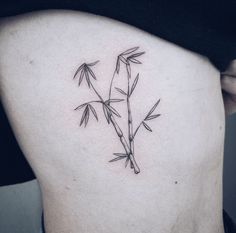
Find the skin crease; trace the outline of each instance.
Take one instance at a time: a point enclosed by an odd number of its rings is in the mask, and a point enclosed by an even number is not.
[[[80,13],[49,11],[20,18],[4,25],[0,35],[0,58],[0,71],[1,97],[19,143],[26,157],[36,174],[42,191],[45,221],[47,233],[169,233],[223,233],[222,212],[222,176],[224,129],[224,109],[221,92],[219,71],[205,58],[165,41],[123,24],[99,17]],[[146,52],[142,59],[143,64],[136,68],[141,77],[131,104],[142,119],[144,108],[149,109],[158,98],[162,98],[157,110],[163,115],[152,126],[153,132],[149,134],[143,130],[138,133],[137,156],[142,172],[136,176],[130,170],[123,167],[121,163],[109,164],[113,152],[119,152],[120,145],[116,137],[99,114],[99,123],[90,121],[87,129],[77,127],[80,115],[72,109],[92,97],[85,86],[78,89],[77,81],[73,82],[72,77],[78,65],[84,62],[93,62],[99,59],[99,63],[94,69],[99,78],[95,83],[100,92],[105,95],[113,69],[114,57],[133,46],[138,46]],[[229,94],[234,99],[236,94],[236,83],[233,77],[236,70],[233,63],[222,75],[221,86],[226,93],[225,98],[226,113],[230,114],[236,111],[236,106],[229,99]]]
[[[226,114],[230,115],[236,112],[236,60],[233,60],[230,64],[226,71],[221,74],[221,85],[222,89],[224,92],[224,98],[225,110]]]

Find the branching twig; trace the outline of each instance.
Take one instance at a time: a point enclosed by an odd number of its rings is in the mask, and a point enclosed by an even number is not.
[[[145,117],[141,122],[136,129],[134,133],[134,137],[133,135],[134,139],[136,135],[141,126],[143,125],[148,131],[152,132],[152,130],[147,124],[145,121],[148,121],[156,118],[160,116],[161,116],[161,114],[157,114],[153,115],[152,114],[160,102],[160,98],[153,106],[149,111]]]

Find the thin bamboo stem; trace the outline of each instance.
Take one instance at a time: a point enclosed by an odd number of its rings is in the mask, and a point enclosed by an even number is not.
[[[116,70],[114,70],[112,78],[110,84],[109,90],[109,94],[108,99],[110,100],[111,97],[112,87],[115,76],[116,72]]]
[[[110,119],[115,130],[126,153],[130,158],[132,164],[133,164],[134,171],[137,175],[140,171],[140,170],[136,162],[129,146],[126,139],[125,138],[122,131],[112,114],[110,115]],[[97,91],[93,85],[91,83],[91,86],[95,93],[101,100],[102,104],[106,105],[105,102],[101,96]]]
[[[100,100],[104,103],[104,101],[100,94],[99,94],[93,85],[91,81],[90,84],[92,88]]]
[[[136,135],[143,122],[142,120],[141,122],[136,129],[134,133],[133,137],[134,139]]]
[[[128,85],[127,90],[127,99],[126,97],[127,102],[128,120],[128,135],[130,151],[129,157],[131,162],[131,168],[133,168],[136,174],[140,172],[140,170],[136,162],[134,155],[134,144],[133,127],[132,114],[131,110],[130,101],[130,82],[131,74],[127,72]]]
[[[131,150],[124,136],[122,131],[116,121],[114,117],[113,116],[112,114],[110,117],[110,119],[111,121],[120,140],[120,141],[124,148],[126,152],[126,153],[129,157],[132,164],[132,168],[134,169],[135,174],[137,174],[141,171],[140,170],[138,166],[133,155],[133,153],[131,153]]]

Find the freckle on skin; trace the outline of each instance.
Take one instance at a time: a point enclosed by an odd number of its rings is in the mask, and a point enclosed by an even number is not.
[[[83,146],[81,149],[84,151],[87,151],[87,147]]]
[[[34,62],[35,61],[31,60],[30,59],[29,64],[33,64]]]
[[[175,181],[175,184],[178,184],[178,181]]]

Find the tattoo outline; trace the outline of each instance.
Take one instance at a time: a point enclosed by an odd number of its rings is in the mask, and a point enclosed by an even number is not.
[[[147,123],[147,122],[157,118],[162,114],[154,114],[155,109],[156,109],[160,102],[160,99],[158,99],[134,131],[133,126],[132,111],[130,103],[130,98],[136,87],[139,80],[139,72],[136,76],[131,86],[132,79],[131,70],[131,65],[136,64],[143,64],[137,59],[141,56],[146,52],[138,52],[139,47],[133,47],[123,52],[117,56],[115,69],[112,76],[109,88],[108,99],[106,100],[103,98],[94,86],[91,80],[98,80],[92,68],[100,61],[96,61],[91,63],[84,63],[78,67],[72,79],[78,78],[78,86],[80,86],[83,80],[85,80],[89,88],[93,90],[98,99],[83,103],[76,107],[74,110],[83,110],[80,122],[81,127],[84,123],[84,127],[86,127],[88,123],[90,115],[93,115],[98,122],[98,116],[93,104],[101,104],[104,115],[106,120],[109,125],[112,125],[123,147],[125,152],[119,153],[113,153],[116,157],[110,160],[109,162],[113,162],[125,159],[125,168],[130,162],[130,168],[133,169],[135,174],[140,173],[140,169],[136,161],[134,153],[134,141],[135,137],[141,126],[144,126],[145,129],[151,132],[153,131]],[[125,137],[121,128],[117,122],[115,117],[122,117],[112,104],[121,102],[125,101],[127,106],[127,113],[128,117],[127,121],[128,127],[128,141]],[[113,88],[113,83],[116,76],[119,76],[120,69],[122,64],[126,67],[127,81],[127,90],[125,91],[118,87]],[[112,92],[114,88],[118,92],[126,98],[124,99],[112,98]]]

